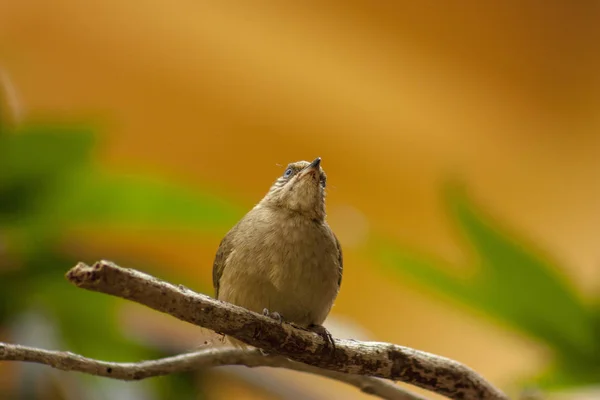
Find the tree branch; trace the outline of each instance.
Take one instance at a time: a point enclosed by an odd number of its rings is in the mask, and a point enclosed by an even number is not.
[[[32,362],[47,365],[54,368],[67,371],[75,371],[114,379],[130,381],[171,374],[192,371],[201,368],[235,365],[241,365],[251,367],[273,367],[284,368],[323,376],[355,386],[364,392],[384,399],[395,400],[426,400],[422,397],[411,393],[394,384],[381,379],[366,376],[352,375],[321,369],[305,364],[293,361],[281,356],[265,356],[257,349],[225,348],[212,348],[165,358],[134,363],[127,363],[107,362],[88,358],[69,352],[51,351],[17,345],[13,345],[0,342],[0,360]]]
[[[408,383],[455,399],[468,400],[508,400],[508,397],[471,369],[453,360],[417,350],[388,343],[362,342],[351,340],[334,339],[335,347],[333,351],[319,335],[250,311],[246,309],[193,292],[183,286],[176,286],[135,270],[122,268],[108,261],[100,261],[91,266],[80,263],[67,273],[67,279],[79,287],[128,299],[173,316],[184,321],[228,335],[273,354],[278,354],[315,367],[349,374],[378,377]]]

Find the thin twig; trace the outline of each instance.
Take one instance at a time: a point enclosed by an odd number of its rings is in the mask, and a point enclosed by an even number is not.
[[[412,384],[454,399],[471,400],[508,400],[507,396],[470,368],[454,360],[394,344],[334,339],[335,348],[331,349],[328,343],[319,335],[267,317],[228,303],[216,300],[208,296],[195,293],[182,286],[176,286],[135,270],[125,269],[107,261],[100,261],[91,266],[80,263],[67,273],[67,279],[79,287],[120,297],[137,302],[185,321],[231,336],[248,344],[265,350],[271,354],[278,354],[320,368],[350,374],[379,377]]]
[[[8,344],[0,342],[0,360],[32,362],[47,365],[54,368],[67,371],[75,371],[115,379],[129,381],[196,370],[202,368],[232,365],[242,365],[250,367],[279,367],[324,376],[350,384],[364,392],[384,399],[395,400],[425,400],[422,396],[413,394],[394,384],[381,379],[364,376],[352,375],[321,369],[293,361],[281,356],[264,355],[257,349],[225,348],[212,348],[165,358],[134,363],[127,363],[107,362],[88,358],[69,352],[51,351],[30,347]]]

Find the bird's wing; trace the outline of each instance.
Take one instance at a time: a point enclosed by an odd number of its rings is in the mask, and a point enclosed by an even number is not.
[[[333,231],[332,232],[333,236],[335,240],[338,253],[339,269],[339,273],[338,288],[341,287],[342,278],[343,272],[343,258],[342,249],[339,241],[337,237]]]
[[[213,284],[215,292],[215,298],[219,299],[218,298],[219,294],[219,287],[220,279],[224,271],[227,259],[231,253],[233,249],[233,238],[237,231],[238,224],[229,231],[221,241],[214,260],[213,267]]]

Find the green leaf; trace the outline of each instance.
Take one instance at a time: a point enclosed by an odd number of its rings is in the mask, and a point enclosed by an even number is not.
[[[556,360],[544,369],[541,373],[522,381],[520,385],[525,386],[541,387],[551,390],[557,390],[575,387],[597,386],[600,381],[600,365],[591,365],[588,363],[579,363],[574,360]]]
[[[51,124],[28,124],[18,128],[15,133],[0,138],[0,223],[13,224],[23,219],[35,219],[40,208],[54,189],[57,182],[85,165],[89,164],[91,151],[93,144],[93,135],[90,129],[83,126]]]
[[[379,237],[371,241],[371,246],[378,255],[384,266],[393,272],[401,272],[403,276],[407,276],[415,282],[424,283],[429,287],[452,298],[458,298],[468,303],[473,303],[477,298],[477,293],[473,290],[471,282],[448,271],[457,269],[447,265],[444,261],[400,247],[384,237]]]
[[[463,193],[450,189],[447,198],[453,216],[478,256],[477,266],[481,268],[481,274],[476,286],[479,290],[479,296],[489,310],[506,321],[532,335],[547,342],[566,353],[577,352],[583,359],[597,349],[597,342],[594,337],[591,316],[585,304],[561,268],[539,251],[525,241],[505,232],[498,223],[478,209]]]
[[[111,175],[88,171],[65,183],[59,197],[50,205],[52,214],[70,225],[93,224],[117,224],[124,227],[155,227],[209,229],[230,226],[238,219],[242,211],[226,201],[200,189],[193,190],[159,180],[141,176]]]
[[[0,176],[16,179],[23,178],[50,178],[68,171],[74,167],[89,164],[94,141],[93,129],[85,125],[49,124],[30,123],[20,126],[15,133],[4,137],[1,152],[0,165],[5,168],[0,169]]]
[[[207,397],[205,393],[203,378],[205,374],[201,369],[199,371],[180,373],[155,378],[156,395],[163,399],[173,399],[173,393],[177,393],[177,400],[197,400],[206,399]],[[166,354],[161,354],[152,358],[157,358],[170,356]]]
[[[475,275],[465,279],[449,272],[447,266],[431,257],[420,257],[385,243],[379,246],[379,254],[385,264],[420,283],[430,286],[484,313],[500,322],[549,344],[560,358],[567,357],[589,365],[596,364],[595,357],[599,348],[589,310],[569,281],[561,272],[560,268],[531,246],[500,228],[499,224],[472,204],[465,194],[451,189],[445,197],[453,218],[476,255],[475,263],[462,271],[475,271]]]

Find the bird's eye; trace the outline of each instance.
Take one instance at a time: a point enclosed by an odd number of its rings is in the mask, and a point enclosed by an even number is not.
[[[288,168],[284,173],[284,177],[287,178],[288,178],[293,174],[293,170],[292,168]]]

